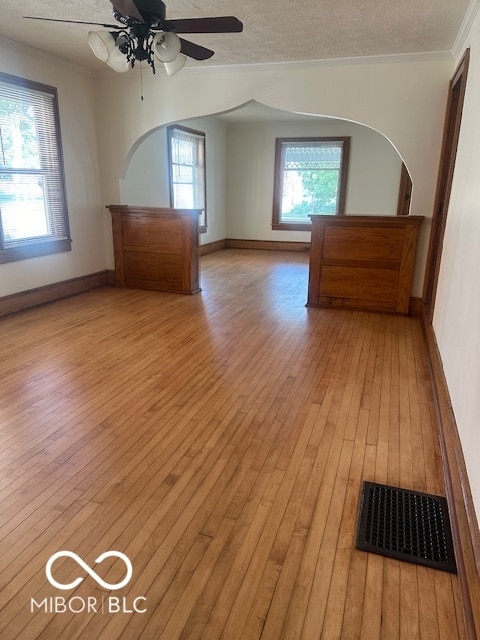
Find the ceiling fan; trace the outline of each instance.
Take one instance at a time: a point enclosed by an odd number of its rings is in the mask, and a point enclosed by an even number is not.
[[[107,31],[89,31],[87,41],[96,57],[105,62],[117,72],[126,72],[138,62],[147,61],[155,74],[155,60],[162,62],[168,75],[172,75],[184,67],[187,57],[197,60],[206,60],[215,54],[212,50],[179,37],[177,34],[210,33],[227,33],[240,32],[244,29],[242,22],[233,16],[228,16],[167,20],[165,3],[160,0],[110,0],[113,6],[113,16],[119,24],[109,24],[94,22],[25,16],[29,19],[68,23],[94,25],[104,27]]]

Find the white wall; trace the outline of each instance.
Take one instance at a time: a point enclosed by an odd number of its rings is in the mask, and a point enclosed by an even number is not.
[[[131,205],[166,207],[170,207],[169,186],[169,171],[167,155],[167,127],[161,127],[146,135],[143,139],[139,141],[130,155],[130,159],[124,175],[120,180],[120,204]]]
[[[170,79],[161,73],[144,77],[144,101],[140,100],[139,77],[135,74],[101,78],[97,84],[100,113],[100,159],[104,175],[103,185],[105,202],[118,203],[120,199],[119,179],[123,175],[128,154],[137,141],[148,132],[164,124],[228,110],[253,100],[269,106],[289,111],[337,117],[364,124],[382,133],[395,145],[410,171],[415,186],[411,213],[431,217],[432,213],[448,83],[454,68],[453,59],[427,59],[413,56],[404,61],[368,60],[347,64],[268,65],[253,67],[184,70]],[[414,281],[413,294],[421,296],[429,230],[429,219],[422,228],[419,244],[419,256]],[[113,267],[113,256],[108,219],[106,219],[108,263]]]
[[[166,207],[170,206],[168,157],[167,152],[167,127],[161,127],[149,133],[137,143],[131,151],[124,167],[124,176],[120,180],[120,204]],[[207,232],[201,234],[200,242],[203,244],[226,238],[226,125],[212,118],[200,118],[182,121],[181,125],[206,133],[206,171],[207,228]]]
[[[310,232],[271,231],[272,214],[275,137],[290,136],[351,136],[350,165],[346,207],[347,213],[396,214],[401,166],[402,162],[398,153],[386,138],[370,128],[337,119],[320,119],[316,122],[262,122],[227,125],[211,117],[182,121],[182,125],[206,132],[206,157],[208,233],[201,236],[201,243],[228,238],[249,239],[310,241]],[[166,127],[161,127],[146,135],[132,150],[124,178],[120,180],[120,204],[169,207],[169,181]]]
[[[0,265],[0,296],[34,288],[106,269],[104,229],[104,210],[101,196],[97,147],[97,137],[94,82],[84,70],[4,42],[0,42],[0,71],[57,87],[63,147],[67,198],[72,242],[72,251]]]
[[[479,13],[465,44],[471,48],[470,62],[457,158],[446,228],[433,325],[442,359],[461,440],[478,519],[480,520],[480,320],[480,160],[480,17]]]
[[[85,72],[32,51],[1,44],[0,70],[58,86],[69,211],[73,242],[72,252],[18,262],[0,266],[0,296],[113,267],[113,257],[110,216],[104,205],[120,203],[120,180],[124,175],[132,149],[145,134],[165,124],[228,110],[253,100],[283,110],[336,117],[362,123],[383,133],[395,146],[409,168],[415,187],[412,200],[412,213],[430,216],[432,212],[448,81],[453,71],[453,61],[445,58],[435,59],[413,56],[404,61],[385,59],[363,60],[350,63],[267,65],[254,67],[186,69],[172,78],[160,73],[144,76],[144,100],[140,100],[140,78],[137,72],[93,79]],[[421,295],[429,229],[428,219],[422,228],[413,295]]]
[[[320,119],[316,122],[295,122],[249,123],[229,125],[227,135],[228,164],[227,169],[227,233],[229,238],[247,239],[309,241],[311,232],[292,232],[271,230],[276,137],[329,136],[351,136],[351,141],[346,210],[348,214],[396,214],[402,160],[397,151],[386,138],[370,128],[349,122],[335,119]]]

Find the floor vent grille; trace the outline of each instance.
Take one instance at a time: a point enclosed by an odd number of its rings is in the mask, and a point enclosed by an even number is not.
[[[361,497],[357,534],[357,548],[379,554],[450,572],[456,573],[456,568],[447,501],[442,497],[364,481]]]

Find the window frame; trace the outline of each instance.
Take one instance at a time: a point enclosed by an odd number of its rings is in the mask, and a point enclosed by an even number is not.
[[[190,134],[202,140],[203,146],[203,165],[202,169],[203,179],[203,202],[204,206],[200,215],[199,222],[199,233],[206,233],[208,224],[207,221],[207,188],[206,155],[206,136],[205,132],[197,130],[178,124],[172,124],[167,127],[168,156],[169,174],[170,206],[175,209],[174,194],[173,164],[172,151],[172,139],[175,130]]]
[[[286,143],[297,144],[313,143],[318,142],[342,142],[342,155],[339,186],[337,202],[337,211],[334,215],[345,215],[346,196],[348,179],[350,148],[351,136],[322,136],[320,137],[310,136],[308,137],[283,137],[275,139],[274,189],[273,197],[272,226],[272,230],[290,230],[311,231],[311,222],[286,222],[281,219],[281,211],[283,184],[283,148]]]
[[[0,264],[54,254],[71,250],[71,239],[67,203],[63,151],[58,101],[58,93],[56,87],[0,72],[0,81],[5,84],[12,85],[28,91],[42,93],[51,96],[51,114],[55,132],[54,138],[55,152],[58,164],[57,176],[60,195],[59,199],[61,215],[56,219],[60,220],[63,232],[62,237],[56,237],[52,234],[47,240],[37,237],[21,239],[14,243],[5,243],[4,238],[0,205]],[[0,172],[5,173],[29,175],[39,173],[38,169],[29,170],[10,168],[3,170],[0,166]],[[48,208],[48,191],[45,204],[48,218],[52,221],[53,215]],[[42,168],[42,172],[46,170]]]

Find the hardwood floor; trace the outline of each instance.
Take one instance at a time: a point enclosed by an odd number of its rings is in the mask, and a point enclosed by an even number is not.
[[[465,637],[457,576],[354,549],[359,492],[363,480],[385,482],[409,489],[445,494],[421,327],[418,319],[368,313],[306,308],[308,254],[226,250],[202,258],[202,294],[191,296],[135,290],[105,288],[0,320],[1,517],[0,628],[1,639],[257,640],[454,639]],[[96,557],[112,549],[126,554],[133,566],[133,577],[122,589],[107,591],[73,558],[58,558],[51,567],[51,576],[62,585],[84,577],[77,588],[63,591],[49,583],[44,569],[53,553],[71,550],[110,585],[117,585],[125,577],[126,563],[117,557],[95,564]]]

